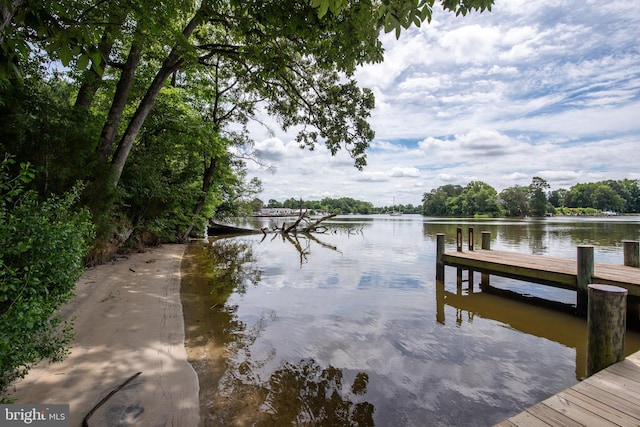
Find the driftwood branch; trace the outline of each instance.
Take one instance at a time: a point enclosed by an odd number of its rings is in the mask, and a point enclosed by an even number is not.
[[[283,233],[287,234],[295,230],[297,230],[297,228],[300,223],[307,215],[306,209],[303,213],[302,210],[298,218],[293,225],[290,226],[285,229],[283,223]]]
[[[312,224],[306,227],[301,230],[303,233],[307,233],[311,232],[316,231],[323,221],[327,220],[334,217],[338,215],[338,213],[334,213],[322,217],[318,219]]]
[[[132,381],[139,376],[143,372],[138,372],[129,378],[120,385],[107,394],[106,396],[91,409],[84,418],[82,422],[82,427],[89,427],[88,421],[95,411],[101,406],[116,393],[119,391]]]

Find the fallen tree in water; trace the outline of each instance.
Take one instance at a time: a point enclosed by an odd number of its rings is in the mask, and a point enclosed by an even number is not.
[[[265,235],[270,231],[273,232],[279,232],[285,234],[310,233],[313,232],[325,232],[329,229],[321,223],[338,215],[338,213],[329,214],[318,219],[312,223],[309,220],[309,216],[307,211],[301,212],[297,220],[290,226],[288,228],[284,222],[281,228],[275,228],[271,230],[267,227],[260,228]],[[299,224],[304,223],[303,226]]]

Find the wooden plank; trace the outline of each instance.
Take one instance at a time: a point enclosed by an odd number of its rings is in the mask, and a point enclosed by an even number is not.
[[[626,357],[628,358],[624,359],[635,364],[638,366],[640,366],[640,351],[637,352],[632,354]]]
[[[537,418],[552,426],[573,427],[584,427],[582,424],[557,411],[550,407],[542,403],[539,403],[525,410]]]
[[[640,285],[640,268],[631,267],[622,265],[617,265],[600,263],[596,263],[595,266],[594,277],[605,281],[608,280],[627,283],[635,285]]]
[[[634,425],[640,423],[640,421],[635,414],[637,410],[637,405],[613,395],[606,393],[596,387],[588,386],[582,389],[587,393],[582,393],[575,387],[570,388],[560,393],[563,397],[598,414],[602,417],[612,421],[619,425],[623,426]]]
[[[517,427],[517,424],[515,424],[508,420],[505,420],[495,425],[494,427]]]
[[[615,394],[628,400],[640,402],[640,383],[614,373],[609,370],[604,370],[595,375],[585,379],[583,383],[592,384],[603,389],[608,390]]]
[[[544,400],[542,403],[543,404],[575,421],[584,426],[616,426],[615,422],[609,422],[607,418],[589,410],[584,405],[580,405],[561,393]]]
[[[600,402],[632,417],[640,419],[640,409],[636,400],[625,398],[614,393],[609,390],[600,388],[593,384],[589,384],[581,382],[571,388],[572,391],[582,394]]]
[[[536,417],[530,413],[525,410],[515,416],[508,419],[513,425],[520,427],[548,427],[551,425]]]
[[[443,262],[448,265],[465,267],[484,272],[538,282],[558,285],[571,289],[576,289],[575,269],[567,268],[567,260],[557,259],[545,259],[545,257],[497,251],[480,250],[472,253],[468,252],[444,253]]]
[[[538,255],[515,253],[505,251],[485,250],[463,252],[448,252],[443,254],[443,260],[444,264],[477,270],[491,274],[506,276],[573,290],[577,288],[576,284],[577,260]],[[640,297],[640,269],[628,266],[600,263],[596,263],[594,269],[593,283],[609,284],[622,287],[628,290],[631,296]]]
[[[561,396],[577,405],[589,410],[603,418],[612,422],[618,425],[631,425],[638,424],[639,420],[635,417],[624,411],[624,407],[621,408],[615,404],[617,402],[602,402],[588,395],[579,392],[572,388],[570,388],[558,394]]]
[[[519,426],[525,427],[570,426],[640,426],[640,352],[636,352],[620,362],[541,402],[497,425],[507,427]]]
[[[639,366],[632,362],[627,360],[624,360],[620,362],[607,368],[607,371],[614,373],[618,375],[623,376],[636,382],[640,384],[640,366]]]

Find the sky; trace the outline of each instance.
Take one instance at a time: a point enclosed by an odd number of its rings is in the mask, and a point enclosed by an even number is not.
[[[380,36],[385,50],[385,62],[361,67],[355,76],[360,85],[372,89],[377,99],[370,121],[376,135],[367,153],[367,166],[360,172],[344,150],[333,157],[323,145],[312,151],[300,149],[293,135],[279,131],[275,122],[270,128],[252,127],[252,136],[265,161],[274,167],[274,173],[249,162],[249,176],[261,178],[264,190],[258,197],[265,202],[293,198],[307,200],[347,197],[371,202],[375,206],[421,204],[423,194],[446,184],[466,185],[472,181],[484,181],[499,191],[509,187],[529,185],[534,175],[545,179],[553,189],[568,188],[577,183],[616,179],[640,179],[640,9],[634,0],[591,1],[587,0],[497,0],[491,12],[475,13],[462,17],[436,9],[431,23],[404,31],[397,41],[394,32]]]

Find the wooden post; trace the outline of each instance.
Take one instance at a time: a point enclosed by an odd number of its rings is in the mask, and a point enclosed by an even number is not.
[[[436,280],[444,281],[444,264],[443,257],[445,250],[445,235],[440,233],[436,235],[437,248],[436,249]]]
[[[474,229],[473,227],[469,227],[468,230],[468,249],[469,251],[473,251],[474,249]]]
[[[622,240],[623,246],[624,265],[636,268],[640,268],[639,250],[640,246],[640,242],[631,240]],[[640,324],[640,304],[636,303],[633,303],[627,306],[628,312],[627,316],[631,324],[632,322],[632,327],[638,327]]]
[[[624,359],[626,323],[626,302],[628,291],[621,287],[597,284],[589,284],[588,289],[588,320],[587,377],[607,367]]]
[[[484,232],[481,232],[482,239],[481,248],[484,250],[490,250],[491,233],[487,231],[482,231]]]
[[[457,252],[462,252],[462,229],[461,227],[457,227],[456,240],[456,246]]]
[[[624,261],[624,265],[638,268],[640,266],[639,251],[640,243],[639,241],[623,240]]]
[[[576,278],[577,288],[577,310],[579,314],[584,316],[587,312],[588,290],[587,286],[591,283],[594,272],[594,247],[591,245],[582,245],[577,247],[577,274]]]
[[[445,324],[445,286],[443,280],[437,279],[436,282],[436,321],[441,324]]]
[[[486,250],[490,250],[491,233],[487,231],[481,231],[481,249]],[[486,287],[490,286],[490,275],[487,273],[481,273],[481,287]]]

